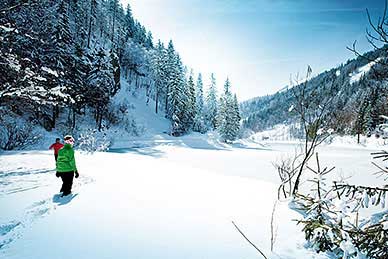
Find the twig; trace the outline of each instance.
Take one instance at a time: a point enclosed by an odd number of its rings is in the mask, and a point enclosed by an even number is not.
[[[251,245],[266,259],[268,259],[262,251],[252,242],[248,239],[245,235],[238,227],[234,222],[233,220],[232,223],[239,233],[244,237],[247,242]]]
[[[277,237],[277,227],[276,229],[274,225],[275,223],[274,221],[276,208],[277,204],[277,201],[275,201],[272,212],[271,217],[271,248],[271,252],[273,252],[274,245],[276,241]]]

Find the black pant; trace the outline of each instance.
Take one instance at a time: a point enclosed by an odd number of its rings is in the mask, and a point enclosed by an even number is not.
[[[54,154],[55,158],[55,162],[56,160],[57,162],[58,154]]]
[[[72,185],[73,184],[74,172],[73,171],[69,172],[60,172],[63,183],[61,189],[61,190],[65,196],[71,193]]]

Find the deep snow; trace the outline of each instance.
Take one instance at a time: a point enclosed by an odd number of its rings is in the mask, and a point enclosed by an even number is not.
[[[270,254],[270,221],[278,180],[271,163],[293,150],[296,145],[277,143],[265,145],[252,142],[223,148],[212,141],[210,135],[206,138],[196,134],[176,139],[160,136],[158,140],[139,141],[131,148],[113,148],[111,152],[88,155],[77,153],[77,162],[81,177],[75,181],[74,198],[70,200],[58,200],[56,196],[61,182],[55,176],[53,155],[47,151],[6,152],[1,154],[0,161],[0,236],[0,258],[192,258],[260,258],[259,254],[241,237],[231,223],[232,219],[270,258],[297,259],[326,258],[325,255],[317,255],[303,248],[303,235],[293,220],[299,216],[284,203],[277,206],[275,222],[279,230],[274,253]],[[353,175],[352,181],[361,183],[367,178],[371,184],[374,178],[364,172],[374,172],[370,164],[370,150],[363,148],[322,147],[319,151],[323,162],[337,165],[337,173]]]

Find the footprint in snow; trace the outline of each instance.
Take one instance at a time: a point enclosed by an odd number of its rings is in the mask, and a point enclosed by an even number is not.
[[[27,226],[31,225],[35,221],[44,217],[57,208],[57,207],[65,205],[70,203],[74,198],[78,196],[78,193],[74,193],[64,197],[60,197],[62,194],[56,194],[51,198],[44,199],[36,202],[26,208],[21,220],[9,222],[5,224],[0,224],[0,250],[4,249],[10,245],[14,241],[22,236],[23,230]],[[94,182],[94,178],[86,176],[81,176],[78,181],[74,187],[78,188],[83,185],[85,185]],[[37,170],[32,173],[38,174],[50,172],[49,170]],[[12,172],[11,174],[15,175],[16,172]]]
[[[13,235],[13,231],[14,232],[16,231],[14,230],[23,224],[21,222],[13,221],[12,222],[8,222],[10,223],[0,225],[0,250],[5,246],[10,243],[18,236],[17,234]]]

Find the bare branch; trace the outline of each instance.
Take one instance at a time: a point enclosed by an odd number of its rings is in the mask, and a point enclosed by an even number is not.
[[[266,259],[268,259],[265,255],[254,243],[249,240],[246,236],[239,228],[234,222],[233,220],[232,223],[237,230],[244,238],[248,243],[252,246]]]

